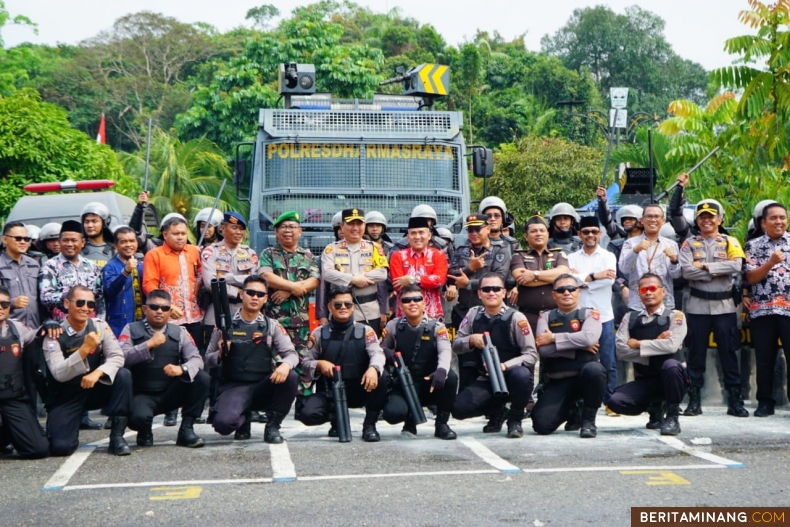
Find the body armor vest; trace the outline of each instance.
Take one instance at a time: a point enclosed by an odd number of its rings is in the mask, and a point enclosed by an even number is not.
[[[545,372],[551,373],[571,371],[580,371],[586,363],[590,362],[599,361],[598,355],[589,352],[585,350],[575,350],[575,355],[573,359],[561,357],[540,358]],[[549,330],[553,333],[568,333],[579,332],[584,324],[586,311],[586,308],[579,308],[568,314],[563,314],[557,308],[550,311],[548,316]]]
[[[425,319],[416,327],[412,327],[404,316],[396,325],[395,340],[396,351],[400,351],[406,364],[414,378],[421,378],[434,372],[438,366],[438,354],[433,336],[436,324],[436,320]]]
[[[47,369],[48,383],[48,398],[54,400],[65,398],[76,393],[82,392],[81,381],[84,375],[80,375],[64,382],[57,381]],[[96,332],[96,327],[92,319],[88,319],[85,331],[82,335],[69,335],[65,327],[63,332],[58,339],[64,359],[68,359],[69,356],[77,351],[83,343],[87,333]],[[96,349],[86,357],[89,368],[89,373],[94,371],[102,364],[103,354],[103,346],[100,342]]]
[[[366,349],[365,336],[365,327],[361,324],[355,323],[349,330],[354,331],[347,344],[347,348],[341,362],[342,346],[345,331],[331,331],[328,323],[321,328],[321,340],[322,358],[336,365],[341,365],[342,379],[347,380],[359,380],[368,368],[371,360]]]
[[[0,400],[12,399],[20,397],[24,395],[24,380],[22,354],[22,349],[19,335],[16,326],[11,322],[7,322],[8,330],[6,337],[0,337]]]
[[[268,341],[269,323],[267,318],[263,320],[253,324],[247,324],[237,320],[233,321],[230,329],[232,345],[227,357],[223,357],[222,376],[224,381],[247,382],[260,382],[273,371],[273,351]]]
[[[168,323],[165,327],[166,340],[164,344],[150,350],[153,360],[138,364],[131,368],[134,392],[158,392],[167,389],[173,381],[174,377],[168,377],[164,372],[164,366],[169,365],[180,365],[180,341],[181,327]],[[134,346],[143,343],[149,339],[151,334],[147,325],[143,320],[129,325],[130,336]]]
[[[637,312],[631,312],[629,319],[629,335],[636,340],[653,340],[660,334],[669,329],[670,325],[670,318],[666,315],[657,316],[651,321],[646,324],[642,322],[642,318]],[[633,363],[634,372],[637,377],[642,377],[659,375],[663,364],[667,359],[672,358],[672,355],[666,354],[649,357],[649,365]]]
[[[508,308],[505,312],[490,318],[485,315],[485,309],[481,308],[477,313],[472,324],[472,334],[488,332],[492,343],[497,349],[499,356],[500,362],[504,363],[521,355],[521,350],[512,335],[511,324],[512,317],[516,311],[512,308]],[[485,370],[482,350],[475,352],[475,359],[478,370],[481,374],[485,374]]]

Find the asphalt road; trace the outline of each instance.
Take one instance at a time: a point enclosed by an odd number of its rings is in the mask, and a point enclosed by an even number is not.
[[[155,447],[144,449],[134,446],[134,432],[127,436],[134,454],[123,458],[106,454],[107,431],[81,433],[82,446],[72,457],[25,461],[12,457],[0,459],[0,525],[183,525],[185,521],[201,525],[423,525],[629,525],[631,506],[790,506],[790,410],[784,408],[773,417],[740,419],[726,416],[724,408],[705,407],[704,416],[681,419],[682,435],[670,439],[643,428],[647,417],[610,417],[598,412],[599,438],[583,440],[575,433],[560,431],[548,437],[535,436],[525,420],[525,437],[519,440],[481,433],[484,420],[450,421],[460,438],[453,442],[433,438],[433,421],[420,426],[417,439],[401,438],[399,426],[379,425],[382,441],[371,445],[360,440],[362,413],[352,410],[353,442],[343,445],[325,436],[329,425],[309,429],[289,418],[284,424],[285,445],[271,447],[262,442],[263,424],[253,424],[253,440],[241,442],[217,435],[208,425],[198,425],[195,430],[208,442],[205,448],[192,450],[174,446],[178,427],[154,429]]]

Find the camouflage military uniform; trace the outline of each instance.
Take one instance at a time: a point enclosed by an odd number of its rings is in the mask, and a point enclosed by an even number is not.
[[[271,272],[284,279],[294,282],[302,281],[311,278],[320,279],[318,263],[311,251],[299,246],[292,252],[287,251],[279,243],[274,247],[268,247],[261,252],[260,259],[260,273]],[[310,333],[309,314],[309,296],[300,298],[293,295],[278,305],[273,302],[270,294],[265,309],[266,316],[278,320],[288,333],[300,357],[304,355]],[[300,374],[300,380],[299,393],[304,393],[309,387],[312,382],[311,378],[303,374],[297,369]]]

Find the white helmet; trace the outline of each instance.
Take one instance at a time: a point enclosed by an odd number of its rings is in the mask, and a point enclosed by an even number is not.
[[[40,234],[41,228],[35,225],[30,224],[32,225],[25,225],[28,235],[31,239],[32,241],[36,241],[40,238]]]
[[[683,210],[683,216],[687,223],[693,225],[695,222],[695,207],[684,207]]]
[[[197,228],[200,221],[205,222],[207,221],[216,228],[220,226],[223,220],[223,213],[215,208],[212,215],[212,208],[204,208],[199,211],[195,216],[193,220],[193,228]],[[211,219],[209,222],[209,216],[211,214]]]
[[[659,236],[670,239],[674,240],[677,235],[675,230],[670,223],[665,223],[661,228],[659,232]]]
[[[763,212],[766,206],[777,203],[775,200],[766,199],[768,200],[763,200],[756,204],[754,208],[752,217],[757,220],[762,219]]]
[[[577,222],[580,222],[580,216],[573,207],[570,203],[561,202],[556,204],[555,204],[549,212],[548,217],[549,221],[552,221],[555,217],[560,216],[568,216]]]
[[[103,221],[105,227],[109,226],[111,219],[109,210],[105,204],[98,202],[90,202],[84,206],[81,212],[81,218],[88,214],[94,214],[100,217]]]
[[[411,214],[410,218],[422,217],[432,219],[436,222],[438,221],[437,215],[434,209],[430,205],[424,204],[420,204],[415,206]]]
[[[626,205],[619,208],[616,213],[616,222],[622,226],[623,219],[628,218],[633,218],[638,221],[642,218],[643,214],[643,208],[637,205]]]
[[[365,214],[364,220],[366,224],[380,224],[387,228],[387,224],[388,225],[386,217],[382,213],[378,211],[371,211]]]
[[[41,229],[39,236],[39,240],[44,241],[59,239],[61,224],[56,222],[51,222],[44,225]]]
[[[173,212],[165,215],[162,219],[160,223],[160,230],[164,225],[165,223],[172,219],[177,218],[181,219],[186,224],[186,220],[183,215]]]
[[[331,221],[331,224],[333,228],[339,228],[341,224],[342,220],[342,211],[338,211],[333,217]]]
[[[755,219],[753,218],[749,220],[747,231],[754,231],[755,229]]]
[[[110,229],[113,234],[115,234],[117,230],[121,228],[122,227],[128,227],[127,225],[119,224],[120,225],[115,225]]]
[[[453,240],[453,235],[451,231],[445,227],[438,227],[436,230],[437,235],[441,238],[447,239],[449,240]]]
[[[482,200],[479,205],[478,213],[482,213],[489,208],[499,208],[504,216],[507,212],[506,206],[503,200],[498,197],[494,196],[489,196]]]

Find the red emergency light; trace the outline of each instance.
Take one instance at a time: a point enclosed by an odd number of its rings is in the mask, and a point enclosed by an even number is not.
[[[23,187],[26,192],[35,193],[60,192],[73,191],[100,190],[110,188],[116,184],[113,180],[90,180],[77,182],[69,180],[62,182],[44,183],[30,184]]]

